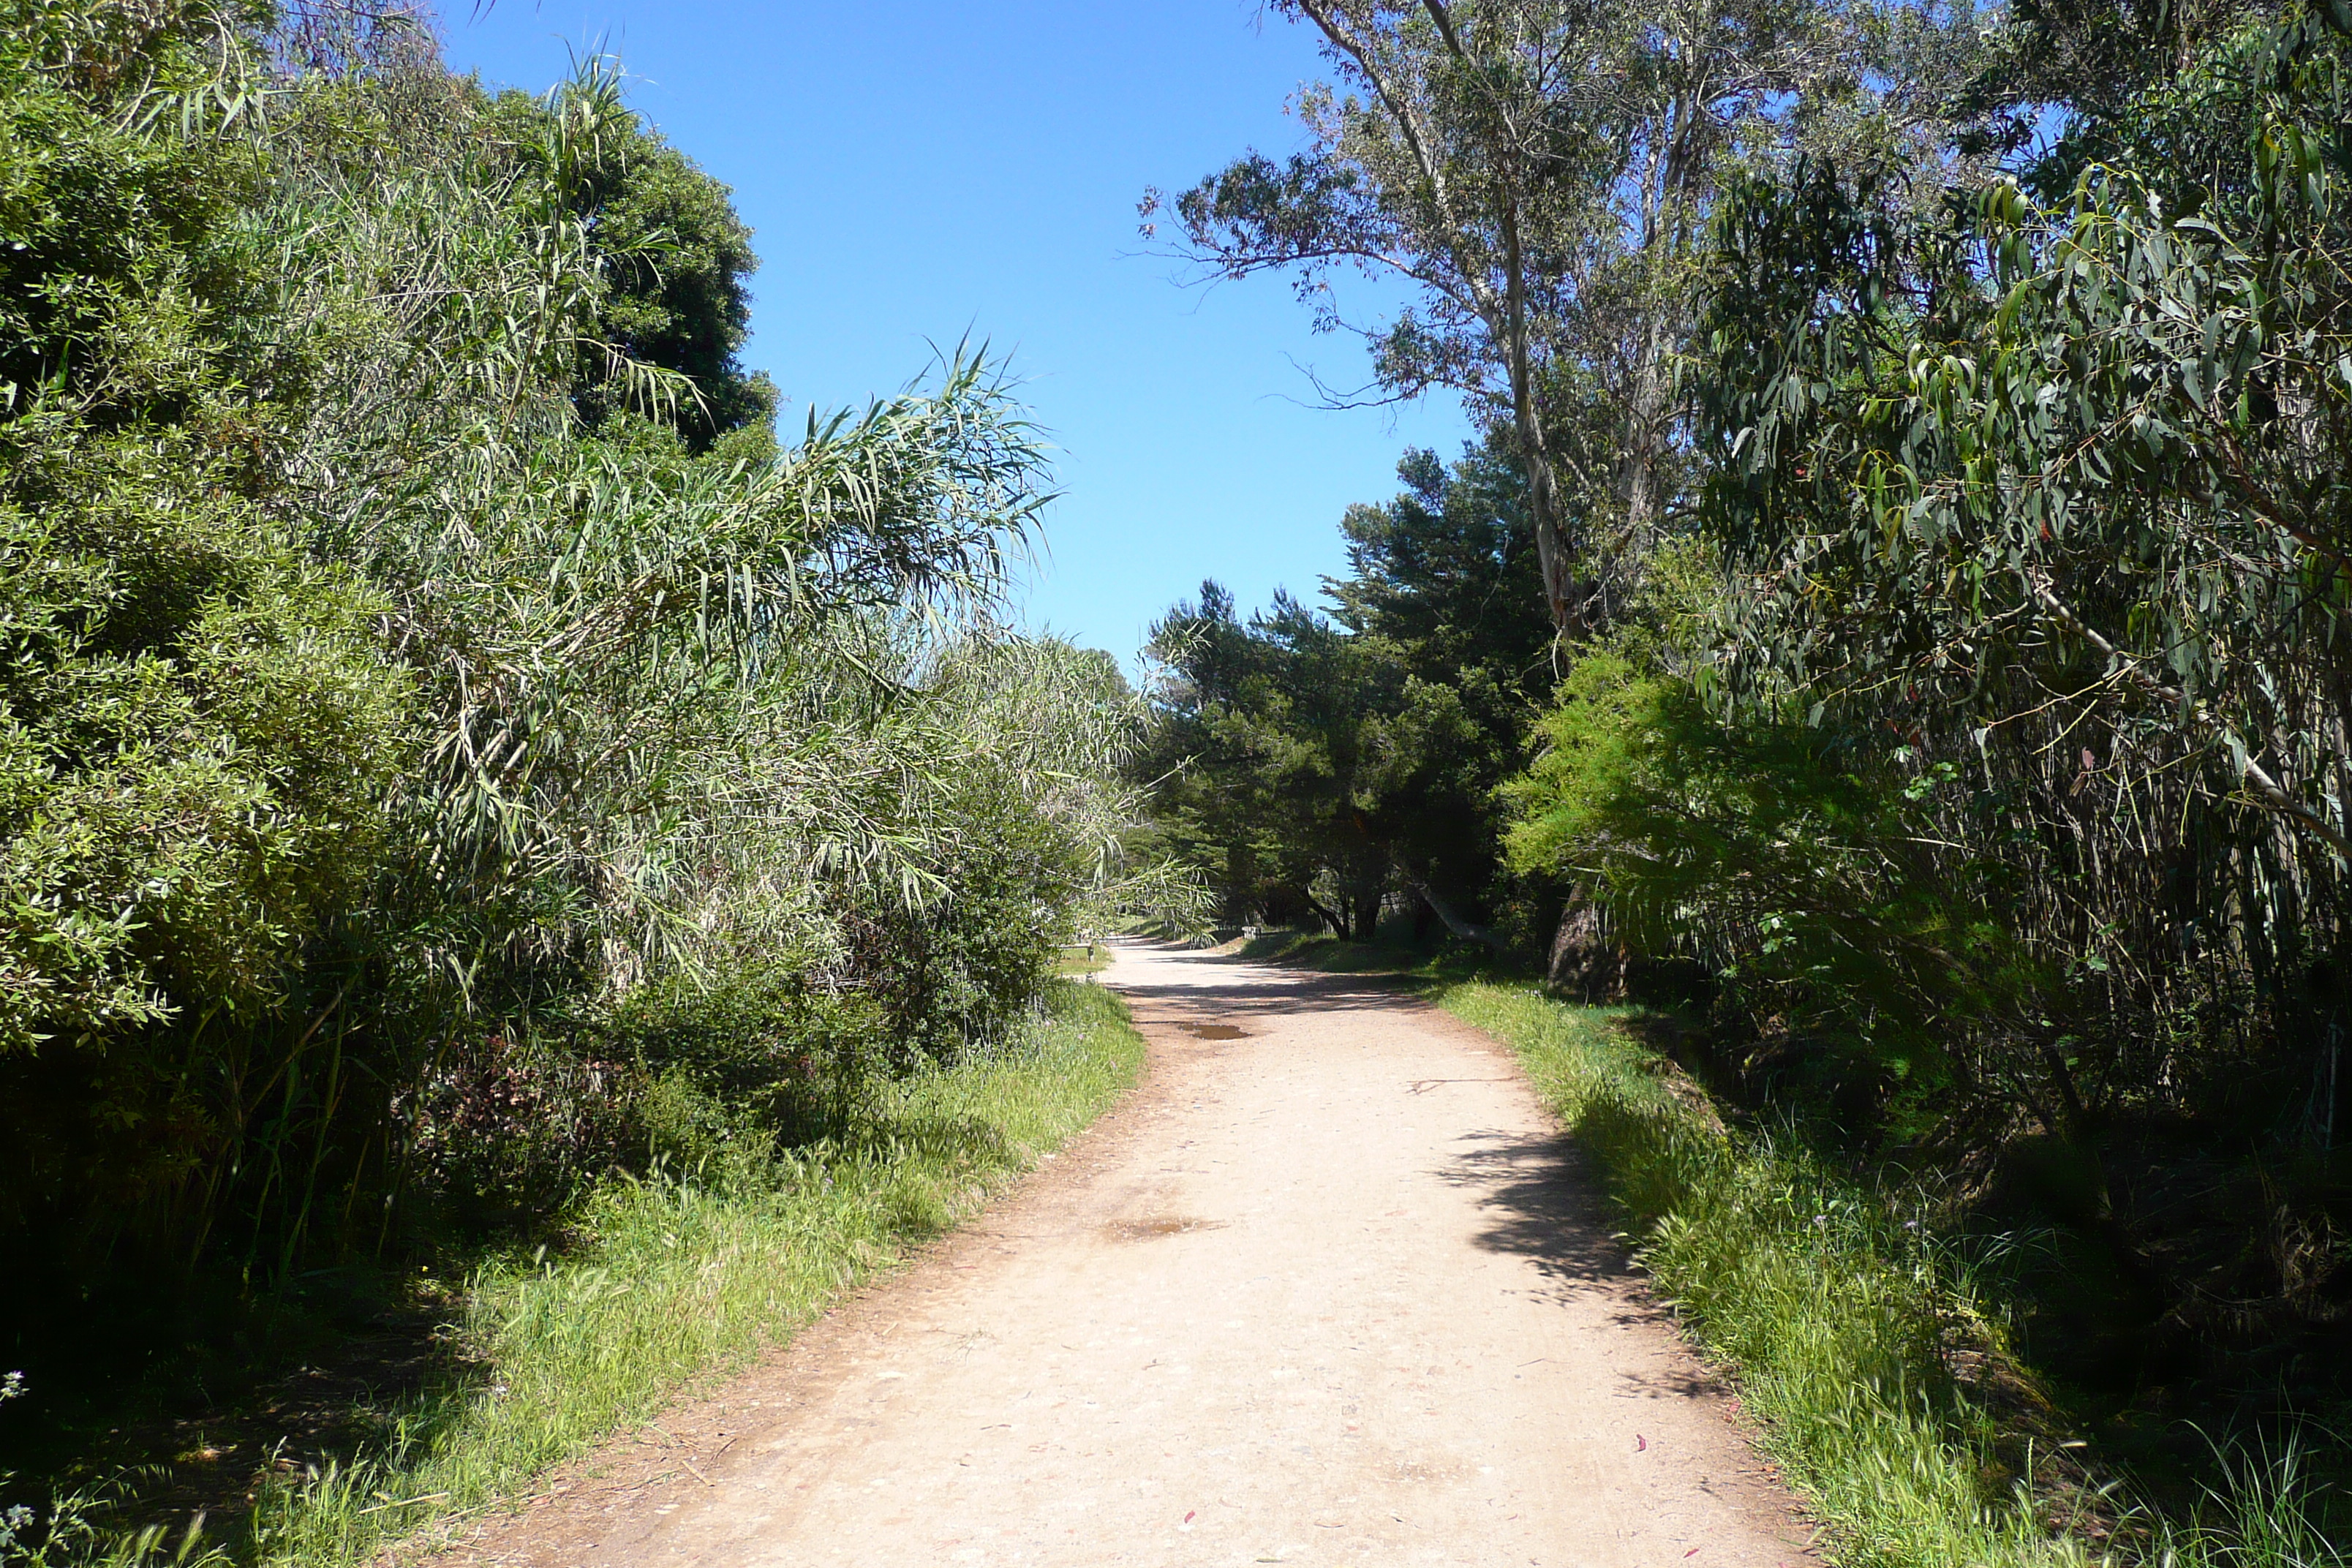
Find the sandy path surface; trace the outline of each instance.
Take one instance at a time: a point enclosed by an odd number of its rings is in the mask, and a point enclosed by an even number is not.
[[[1006,1201],[728,1386],[561,1478],[550,1496],[471,1542],[467,1557],[507,1564],[915,1565],[1529,1564],[1609,1568],[1799,1564],[1803,1531],[1624,1260],[1593,1186],[1501,1047],[1435,1010],[1367,984],[1154,948],[1126,949],[1111,973],[1154,1047],[1146,1084]]]

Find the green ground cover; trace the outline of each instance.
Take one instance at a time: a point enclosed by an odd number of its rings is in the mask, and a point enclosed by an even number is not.
[[[379,1436],[354,1458],[268,1491],[236,1539],[210,1540],[160,1527],[125,1539],[111,1534],[104,1505],[91,1499],[41,1549],[13,1556],[0,1537],[0,1561],[31,1568],[92,1563],[241,1562],[319,1568],[366,1561],[398,1537],[433,1539],[526,1486],[547,1468],[787,1338],[849,1289],[900,1258],[908,1245],[954,1226],[1105,1110],[1135,1078],[1144,1049],[1118,995],[1098,986],[1064,983],[1054,987],[1050,1015],[1022,1045],[873,1089],[845,1132],[794,1150],[720,1149],[693,1170],[605,1184],[582,1207],[570,1247],[484,1264],[466,1285],[457,1359],[441,1386],[378,1415]]]

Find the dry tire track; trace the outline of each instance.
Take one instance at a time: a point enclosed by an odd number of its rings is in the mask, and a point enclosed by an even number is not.
[[[465,1548],[475,1562],[516,1564],[905,1565],[1525,1564],[1612,1568],[1798,1565],[1803,1531],[1707,1381],[1627,1267],[1593,1186],[1502,1047],[1431,1008],[1373,985],[1150,946],[1125,949],[1107,979],[1127,994],[1153,1049],[1146,1084],[995,1210],[822,1321],[747,1375],[568,1473],[520,1516],[494,1523]]]

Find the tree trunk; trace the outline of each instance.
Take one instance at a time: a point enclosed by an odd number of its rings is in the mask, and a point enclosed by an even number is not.
[[[1302,897],[1311,910],[1328,926],[1336,936],[1346,941],[1349,935],[1344,914],[1326,907],[1309,892],[1302,892]]]
[[[1621,999],[1625,990],[1627,956],[1622,945],[1607,938],[1599,906],[1590,900],[1581,886],[1573,889],[1554,936],[1546,973],[1550,984],[1589,1003]]]
[[[1643,342],[1629,388],[1615,486],[1624,532],[1616,553],[1619,560],[1636,563],[1647,561],[1657,531],[1662,502],[1658,483],[1661,435],[1666,421],[1670,395],[1662,327],[1654,311],[1643,327]],[[1617,592],[1631,592],[1632,583],[1616,584]]]
[[[1459,939],[1476,942],[1500,952],[1505,945],[1490,928],[1469,921],[1426,881],[1399,858],[1394,862],[1398,873],[1434,915]]]
[[[1528,489],[1528,499],[1548,611],[1557,632],[1565,636],[1579,618],[1572,574],[1574,554],[1561,532],[1548,443],[1535,405],[1532,366],[1526,314],[1524,264],[1517,206],[1512,204],[1504,212],[1506,294],[1503,326],[1515,428]]]

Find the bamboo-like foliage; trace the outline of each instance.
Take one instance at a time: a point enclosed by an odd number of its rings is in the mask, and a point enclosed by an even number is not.
[[[0,1224],[30,1226],[44,1262],[235,1256],[250,1279],[281,1278],[316,1247],[381,1247],[454,1142],[560,1142],[643,1089],[653,1067],[578,1055],[626,1033],[608,1019],[654,981],[672,1020],[723,992],[751,1077],[864,1068],[993,1042],[1034,1000],[1058,939],[1131,901],[1183,902],[1182,879],[1120,862],[1135,801],[1118,778],[1139,724],[1134,697],[1101,658],[1003,632],[994,612],[1052,492],[1043,444],[983,349],[946,353],[926,384],[809,424],[788,449],[759,437],[692,450],[681,430],[709,412],[701,385],[600,339],[607,304],[661,271],[672,240],[659,230],[616,247],[588,198],[643,134],[607,62],[593,61],[527,114],[450,79],[395,16],[319,5],[261,30],[245,10],[116,5],[75,19],[23,0],[43,26],[5,61],[16,126],[79,126],[64,152],[123,188],[122,209],[176,219],[112,276],[86,277],[107,237],[55,216],[36,257],[52,298],[100,303],[24,319],[27,374],[5,427],[0,567],[23,604],[5,698],[5,892],[22,916],[0,942],[3,1068],[77,1084],[61,1101],[16,1095],[5,1116],[33,1162],[0,1191]],[[40,1142],[99,1123],[155,1127],[136,1155],[98,1136],[87,1159]],[[582,1131],[566,1181],[628,1153]],[[164,802],[142,827],[104,802]],[[153,201],[166,180],[207,200]]]

